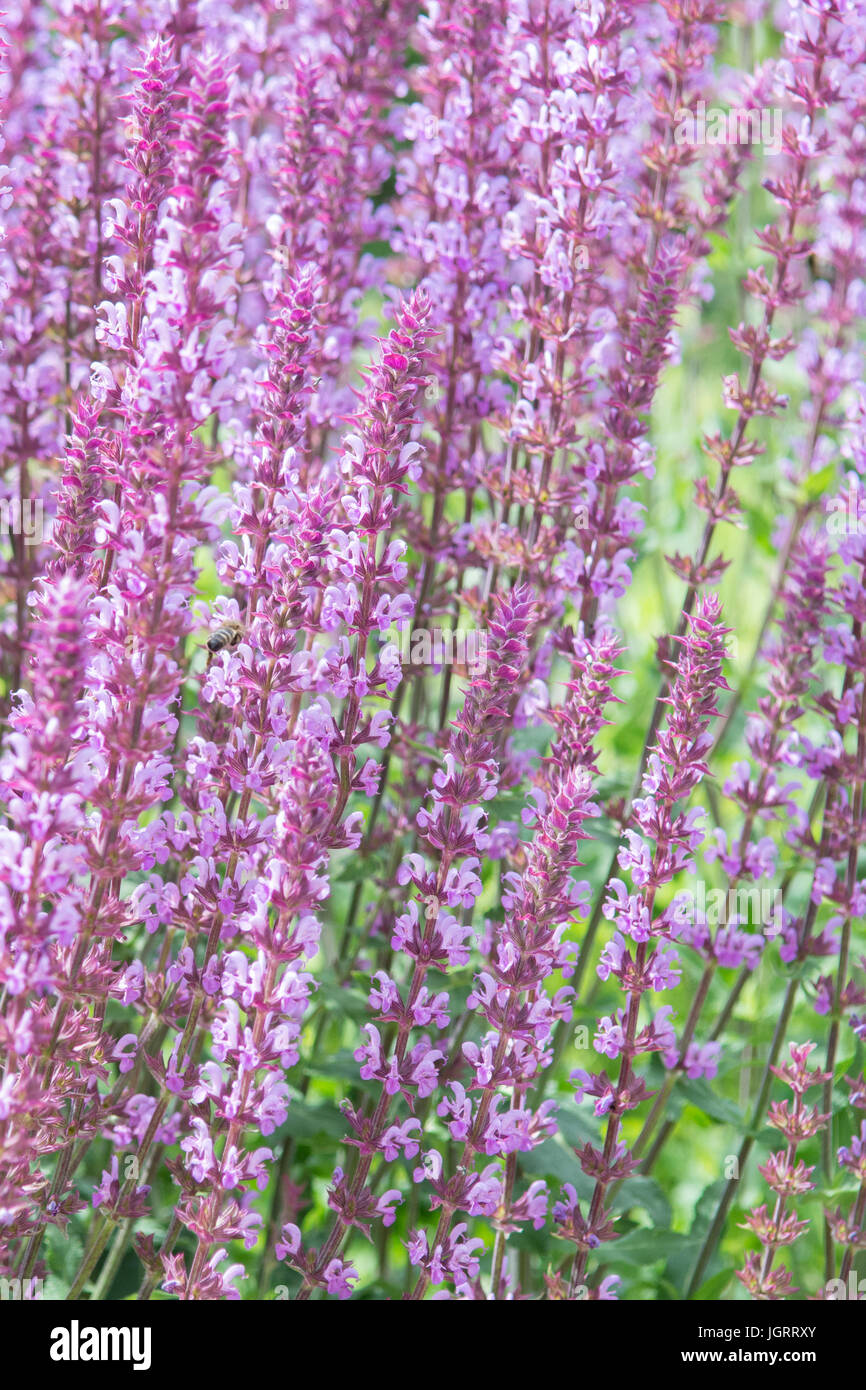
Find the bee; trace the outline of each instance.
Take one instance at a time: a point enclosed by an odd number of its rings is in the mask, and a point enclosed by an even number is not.
[[[231,620],[224,623],[209,636],[206,645],[209,653],[208,664],[216,654],[223,650],[232,648],[238,645],[244,634],[243,626],[237,621]]]
[[[812,253],[807,258],[807,264],[810,274],[812,282],[823,280],[829,283],[830,286],[834,286],[837,278],[836,266],[826,264],[822,265],[818,258]]]

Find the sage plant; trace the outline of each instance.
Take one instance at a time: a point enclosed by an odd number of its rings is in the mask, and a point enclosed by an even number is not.
[[[0,1276],[47,1300],[550,1301],[856,1299],[866,1238],[864,814],[866,779],[866,203],[863,196],[866,2],[821,0],[721,7],[712,0],[366,0],[206,5],[195,0],[65,0],[55,7],[11,3],[2,23],[0,213]]]

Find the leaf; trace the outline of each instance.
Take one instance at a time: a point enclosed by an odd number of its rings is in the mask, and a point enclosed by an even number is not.
[[[48,1302],[64,1301],[70,1285],[71,1279],[50,1273],[44,1282],[40,1300]]]
[[[686,1102],[695,1106],[704,1113],[719,1122],[733,1127],[739,1132],[744,1132],[747,1128],[747,1121],[737,1106],[722,1096],[716,1094],[704,1079],[693,1080],[685,1079],[680,1086],[680,1093]]]
[[[835,1203],[855,1200],[859,1187],[850,1185],[822,1187],[821,1194],[824,1205],[828,1206]]]
[[[605,1265],[626,1265],[641,1267],[654,1264],[661,1260],[666,1261],[678,1255],[689,1254],[696,1248],[696,1243],[692,1237],[669,1231],[661,1231],[639,1228],[615,1241],[604,1244],[602,1257]]]
[[[695,1237],[702,1239],[709,1227],[728,1184],[727,1179],[717,1179],[705,1188],[695,1206],[695,1219],[692,1230]]]
[[[572,1105],[566,1104],[559,1109],[556,1115],[556,1121],[565,1140],[573,1147],[578,1148],[589,1142],[594,1144],[598,1142],[598,1131],[581,1112]]]
[[[851,1099],[850,1094],[845,1088],[844,1092],[840,1086],[834,1085],[832,1093],[831,1113],[834,1115],[842,1111],[850,1111],[851,1105]]]
[[[584,1174],[575,1156],[571,1154],[560,1144],[553,1139],[548,1139],[532,1150],[520,1155],[520,1166],[524,1172],[544,1177],[557,1179],[561,1183],[572,1183],[581,1201],[591,1198],[594,1182]]]
[[[528,726],[514,731],[511,736],[513,746],[521,751],[531,751],[541,753],[545,752],[550,742],[550,730],[545,727],[536,727]]]
[[[48,1229],[45,1239],[45,1253],[46,1263],[49,1273],[64,1279],[67,1287],[72,1281],[81,1261],[84,1245],[83,1237],[75,1229],[76,1221],[64,1233],[60,1228],[52,1226]]]
[[[372,879],[382,871],[383,865],[382,855],[372,855],[367,857],[355,856],[348,857],[346,861],[334,878],[336,883],[354,883]]]
[[[309,1139],[323,1134],[342,1140],[347,1128],[347,1121],[338,1108],[329,1104],[311,1105],[302,1100],[291,1099],[287,1119],[281,1127],[281,1132],[298,1139]]]
[[[359,1063],[355,1061],[353,1054],[346,1049],[337,1053],[329,1059],[316,1060],[316,1074],[351,1081],[360,1087],[380,1086],[379,1082],[366,1083],[359,1078]]]
[[[814,501],[821,497],[832,488],[836,475],[836,463],[832,462],[816,472],[810,474],[801,484],[801,493],[806,501]]]
[[[316,996],[317,1001],[325,1001],[330,1007],[331,1011],[357,1018],[369,1018],[369,1008],[366,996],[351,988],[322,983],[319,987]]]
[[[633,1207],[640,1207],[650,1216],[655,1226],[668,1229],[672,1220],[671,1207],[665,1194],[657,1181],[649,1176],[635,1175],[624,1181],[612,1204],[612,1211],[627,1211]]]
[[[721,1271],[704,1282],[692,1297],[698,1301],[717,1301],[721,1299],[724,1292],[734,1276],[735,1272],[733,1268]]]
[[[488,806],[488,812],[494,814],[497,821],[504,820],[515,821],[521,824],[521,812],[528,807],[532,811],[532,803],[524,796],[504,793],[497,796]]]

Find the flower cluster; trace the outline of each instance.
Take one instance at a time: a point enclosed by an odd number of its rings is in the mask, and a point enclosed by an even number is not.
[[[797,1158],[797,1147],[822,1129],[830,1117],[820,1113],[818,1106],[806,1107],[803,1097],[809,1089],[829,1079],[831,1074],[808,1069],[807,1060],[816,1044],[808,1043],[802,1046],[790,1044],[791,1062],[783,1067],[772,1067],[773,1072],[791,1087],[793,1094],[793,1108],[789,1109],[789,1101],[771,1103],[766,1120],[786,1138],[786,1148],[773,1153],[759,1170],[776,1197],[773,1212],[769,1213],[765,1203],[752,1210],[745,1224],[758,1238],[763,1248],[763,1256],[749,1253],[743,1270],[737,1271],[737,1276],[755,1299],[774,1300],[788,1296],[793,1291],[789,1272],[784,1265],[773,1266],[778,1248],[790,1246],[808,1226],[808,1221],[798,1220],[792,1200],[815,1188],[810,1179],[814,1169]],[[846,1151],[840,1151],[840,1163]]]

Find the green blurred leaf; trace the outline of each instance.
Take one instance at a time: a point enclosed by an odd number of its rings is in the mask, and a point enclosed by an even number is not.
[[[297,1139],[309,1139],[323,1134],[340,1139],[346,1134],[347,1124],[345,1117],[337,1107],[327,1104],[311,1105],[300,1099],[291,1099],[287,1118],[280,1131]]]
[[[712,1118],[724,1124],[732,1126],[739,1132],[744,1132],[747,1128],[746,1118],[734,1103],[714,1091],[704,1078],[694,1080],[686,1079],[680,1083],[679,1092],[686,1102],[693,1105]]]
[[[649,1176],[638,1175],[629,1178],[623,1183],[612,1203],[612,1211],[626,1211],[633,1207],[640,1207],[650,1216],[655,1226],[665,1228],[670,1226],[672,1219],[671,1207],[667,1197],[657,1181]]]
[[[837,472],[837,465],[835,461],[805,478],[800,487],[800,491],[805,501],[815,501],[833,489]]]
[[[316,993],[316,1002],[323,1002],[338,1014],[344,1014],[354,1018],[363,1018],[369,1015],[367,996],[352,988],[329,983],[322,983]]]
[[[603,1257],[605,1265],[621,1265],[641,1267],[668,1260],[675,1256],[689,1253],[697,1248],[697,1242],[692,1238],[676,1232],[651,1230],[639,1228],[615,1241],[604,1244]]]
[[[316,1074],[350,1080],[363,1087],[367,1084],[359,1079],[359,1065],[350,1051],[342,1050],[330,1058],[317,1058],[315,1068]],[[379,1086],[379,1083],[371,1083],[375,1086]]]
[[[582,1148],[587,1142],[598,1143],[598,1128],[594,1125],[572,1104],[566,1104],[561,1106],[556,1115],[556,1121],[565,1140],[574,1148]]]
[[[695,1206],[695,1220],[693,1230],[695,1235],[702,1237],[708,1229],[727,1186],[727,1179],[718,1179],[704,1189]]]
[[[692,1297],[698,1301],[719,1301],[736,1273],[732,1267],[721,1271],[704,1282]]]
[[[358,857],[349,857],[340,870],[334,877],[334,881],[338,883],[353,883],[373,880],[379,874],[383,871],[384,864],[383,857],[377,854],[372,854],[366,858]]]
[[[561,1183],[572,1183],[582,1201],[592,1196],[594,1182],[584,1174],[576,1158],[552,1138],[532,1150],[521,1155],[520,1163],[524,1172],[544,1177],[557,1179]]]

